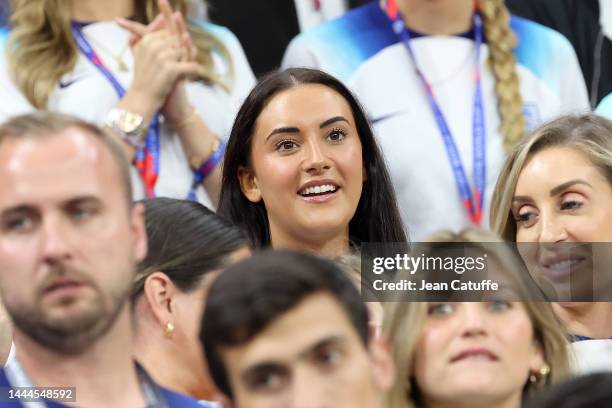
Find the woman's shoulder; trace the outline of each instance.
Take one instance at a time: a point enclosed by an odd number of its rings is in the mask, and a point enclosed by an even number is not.
[[[536,61],[543,61],[555,57],[554,59],[565,58],[575,58],[575,53],[571,44],[567,38],[557,31],[536,22],[517,16],[512,16],[510,23],[511,28],[517,37],[518,43],[515,52],[518,62],[523,65],[534,65]]]

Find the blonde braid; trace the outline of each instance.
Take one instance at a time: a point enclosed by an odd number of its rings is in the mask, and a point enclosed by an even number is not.
[[[498,108],[500,116],[500,126],[499,131],[503,135],[504,147],[508,152],[523,138],[525,131],[525,119],[523,111],[523,103],[520,91],[515,59],[513,50],[517,43],[516,37],[509,27],[510,15],[502,0],[478,0],[483,19],[485,33],[490,54],[489,63],[496,81],[495,88],[498,101]]]

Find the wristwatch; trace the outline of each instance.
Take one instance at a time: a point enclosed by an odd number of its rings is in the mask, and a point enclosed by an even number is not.
[[[125,142],[136,148],[140,148],[144,142],[147,132],[147,128],[144,122],[144,118],[139,114],[118,108],[114,108],[109,112],[106,124],[114,131],[120,135]]]

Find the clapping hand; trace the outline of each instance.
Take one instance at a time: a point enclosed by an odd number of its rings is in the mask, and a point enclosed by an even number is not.
[[[132,33],[130,44],[134,53],[134,78],[130,90],[139,95],[150,105],[153,111],[161,111],[167,121],[171,123],[177,123],[192,114],[193,109],[189,103],[184,85],[186,78],[199,76],[202,68],[195,60],[197,51],[187,30],[182,13],[173,11],[167,0],[159,0],[160,13],[148,26],[143,24],[124,19],[117,19],[119,25]]]

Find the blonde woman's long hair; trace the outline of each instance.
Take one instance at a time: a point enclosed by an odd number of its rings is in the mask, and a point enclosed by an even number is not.
[[[420,393],[411,375],[415,362],[415,354],[428,313],[428,304],[424,302],[395,302],[386,304],[384,318],[383,333],[390,340],[393,359],[396,367],[396,384],[386,396],[385,408],[416,408],[418,402],[414,398]],[[544,361],[548,364],[551,370],[549,375],[535,383],[527,381],[523,389],[524,395],[563,379],[569,375],[570,358],[564,329],[552,310],[550,303],[544,302],[523,302],[524,306],[533,326],[534,337],[542,348]],[[492,242],[499,243],[501,239],[490,233],[473,230],[466,230],[458,234],[447,231],[441,232],[430,237],[427,242],[466,242],[473,243],[475,247],[486,247],[480,243]],[[494,259],[505,270],[514,270],[515,266],[522,263],[517,255],[501,245],[487,245],[486,250],[489,260]],[[521,282],[517,282],[516,289],[521,292],[524,286]]]
[[[490,217],[490,224],[493,230],[506,241],[516,241],[516,222],[511,211],[512,202],[520,173],[528,160],[539,152],[547,148],[563,146],[573,148],[585,155],[601,172],[612,185],[612,121],[594,114],[584,114],[582,115],[568,115],[560,117],[545,124],[538,129],[528,138],[520,144],[510,153],[503,166],[496,184],[492,199]]]
[[[10,33],[6,52],[8,57],[10,71],[17,86],[35,108],[46,109],[51,94],[60,78],[74,69],[78,55],[78,50],[72,36],[70,21],[70,14],[73,0],[11,0],[11,8],[13,12],[10,19],[12,29]],[[197,79],[209,84],[216,84],[228,91],[233,75],[233,66],[228,50],[222,42],[210,33],[204,30],[195,22],[187,20],[187,28],[198,51],[196,59],[202,67]],[[134,0],[135,20],[145,24],[151,22],[159,12],[156,0]],[[189,16],[190,0],[168,0],[175,11],[181,11],[184,16]],[[216,70],[213,58],[215,53],[228,63],[229,73],[220,73]]]

